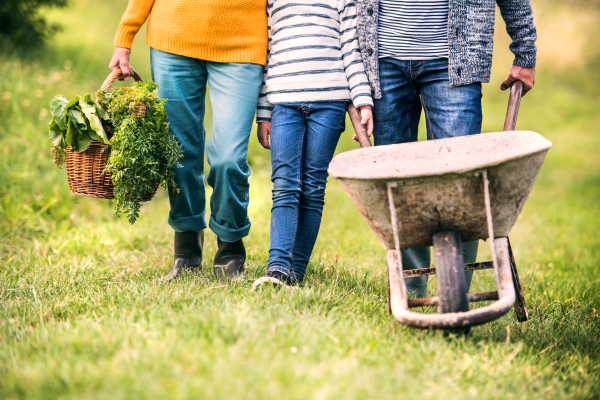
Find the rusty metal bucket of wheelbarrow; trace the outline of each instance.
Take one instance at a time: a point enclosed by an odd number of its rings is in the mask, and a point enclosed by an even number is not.
[[[512,308],[515,301],[520,302],[521,314],[517,311],[518,320],[527,320],[526,308],[508,238],[508,234],[515,223],[532,188],[547,152],[552,146],[551,142],[534,132],[509,130],[454,138],[375,147],[367,147],[368,138],[359,136],[363,148],[343,153],[334,158],[329,167],[329,174],[336,178],[388,252],[388,269],[390,311],[398,321],[409,326],[421,328],[461,328],[484,323],[502,316]],[[434,245],[436,269],[402,271],[401,248]],[[497,292],[467,294],[464,270],[495,268]],[[436,274],[438,281],[438,297],[423,299],[408,299],[404,277]],[[492,262],[463,264],[461,242],[489,238],[492,255]],[[437,306],[439,314],[425,314],[410,312],[410,307]],[[498,300],[490,305],[469,311],[469,301]],[[513,87],[510,100],[513,104],[521,92]],[[516,115],[509,106],[509,117],[516,123]],[[358,135],[364,135],[359,124],[355,126]]]

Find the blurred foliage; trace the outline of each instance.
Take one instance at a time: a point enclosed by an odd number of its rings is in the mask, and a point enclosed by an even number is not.
[[[56,7],[61,8],[67,6],[67,0],[3,0],[0,3],[0,45],[10,44],[23,48],[40,45],[53,34],[60,30],[60,25],[57,23],[48,23],[46,19],[40,14],[40,8],[47,7]]]

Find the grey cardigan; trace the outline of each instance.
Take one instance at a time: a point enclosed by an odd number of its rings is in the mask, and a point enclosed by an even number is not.
[[[451,86],[462,86],[477,82],[489,82],[492,62],[495,15],[495,4],[497,3],[512,41],[509,48],[516,55],[512,64],[527,68],[533,68],[536,64],[536,50],[535,41],[537,37],[530,0],[449,0],[448,34],[449,50],[449,78]],[[374,99],[381,99],[381,93],[378,69],[378,43],[377,38],[378,0],[355,0],[358,14],[357,31],[361,53]]]

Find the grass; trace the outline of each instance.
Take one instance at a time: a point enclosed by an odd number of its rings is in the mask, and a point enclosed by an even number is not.
[[[69,25],[45,50],[0,56],[0,399],[73,398],[357,398],[600,398],[600,299],[600,157],[598,82],[586,63],[599,58],[578,58],[575,47],[566,49],[560,62],[554,63],[552,43],[540,39],[540,62],[536,88],[524,98],[518,127],[539,132],[555,143],[511,236],[532,319],[524,324],[517,323],[513,311],[499,320],[473,329],[467,337],[446,336],[439,332],[418,331],[397,324],[388,313],[384,251],[334,179],[328,187],[324,220],[307,276],[309,288],[294,292],[267,290],[249,294],[250,282],[266,270],[270,201],[269,156],[252,137],[249,158],[252,169],[250,215],[254,225],[248,240],[247,280],[224,286],[212,277],[210,263],[216,250],[216,237],[208,232],[204,271],[171,285],[159,285],[154,279],[166,273],[170,263],[172,233],[166,222],[168,202],[163,192],[144,206],[140,220],[133,226],[113,215],[110,202],[70,195],[64,171],[53,166],[46,137],[49,101],[57,92],[67,96],[96,91],[107,72],[112,36],[126,2],[107,0],[100,3],[83,0],[49,15]],[[484,132],[501,129],[507,96],[497,90],[510,65],[506,36],[499,24],[492,82],[484,88]],[[540,33],[561,30],[555,19],[570,14],[573,42],[586,41],[587,21],[598,22],[598,12],[579,4],[566,11],[551,2],[534,2]],[[141,36],[136,41],[132,64],[149,79],[148,51]],[[472,291],[494,290],[492,275],[490,271],[475,274]],[[340,142],[338,153],[355,147],[347,133]],[[480,260],[490,259],[487,246],[481,246]],[[435,277],[428,288],[435,294]]]

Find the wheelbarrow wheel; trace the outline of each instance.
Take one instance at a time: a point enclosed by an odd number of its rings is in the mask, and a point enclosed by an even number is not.
[[[433,235],[434,252],[436,267],[436,275],[438,283],[438,290],[439,302],[438,311],[441,313],[452,313],[469,311],[466,281],[463,263],[462,244],[460,234],[452,230],[439,232]]]

